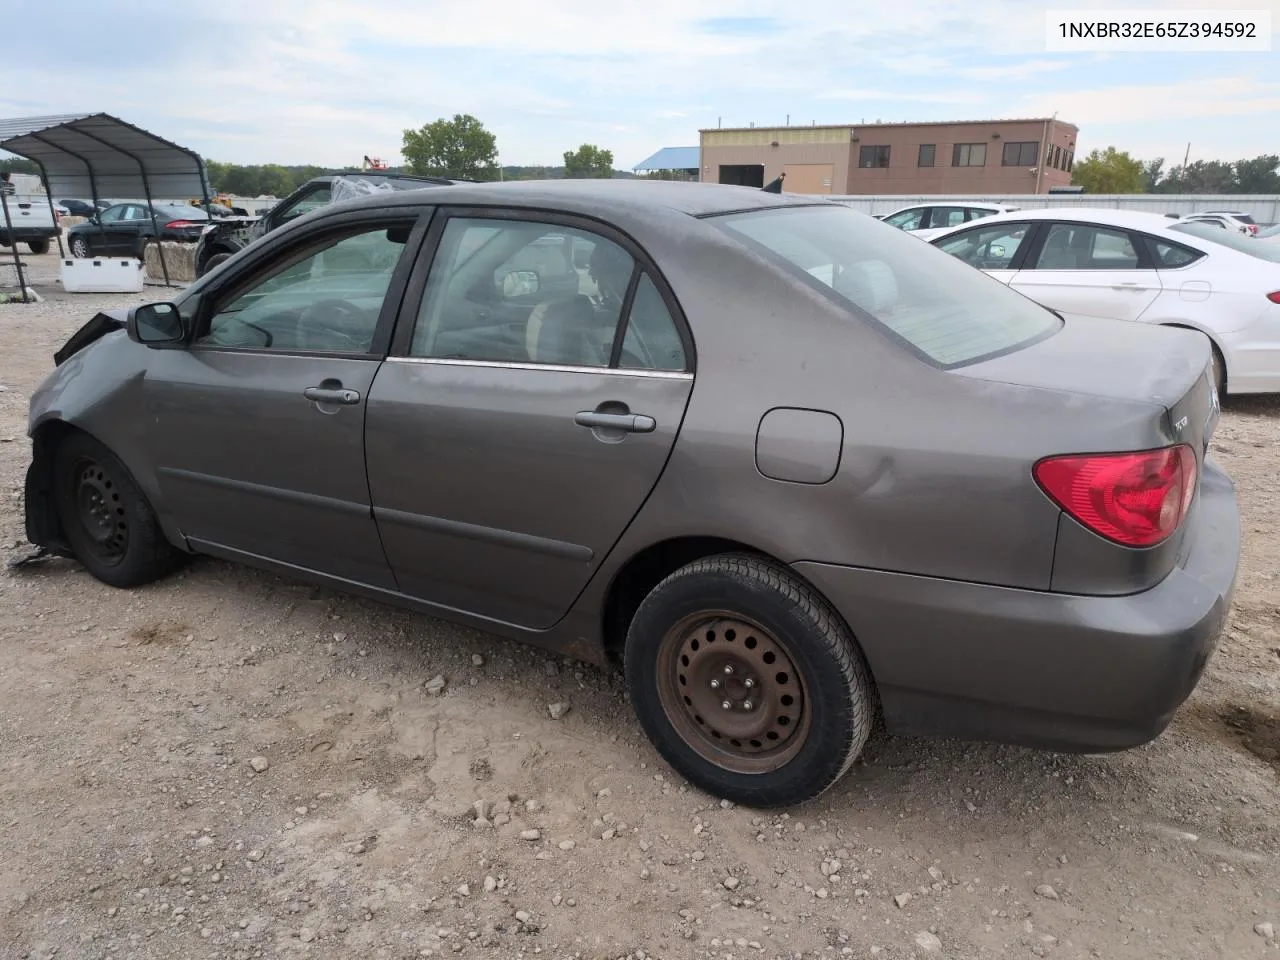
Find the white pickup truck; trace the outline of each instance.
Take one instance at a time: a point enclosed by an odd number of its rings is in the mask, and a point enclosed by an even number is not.
[[[48,198],[41,189],[38,178],[20,174],[11,174],[7,179],[0,175],[0,189],[3,193],[9,216],[8,223],[0,209],[0,247],[8,247],[15,243],[25,243],[33,254],[43,254],[49,251],[51,241],[58,236],[57,214],[51,210]]]

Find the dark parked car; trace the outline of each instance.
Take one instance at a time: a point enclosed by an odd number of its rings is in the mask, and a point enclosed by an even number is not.
[[[167,302],[94,317],[56,356],[57,368],[31,398],[25,528],[31,542],[80,561],[102,582],[128,588],[165,576],[192,553],[233,559],[442,616],[594,662],[621,661],[639,720],[665,759],[700,788],[753,806],[790,805],[830,788],[857,758],[879,713],[889,730],[1093,751],[1127,748],[1157,737],[1199,680],[1228,612],[1240,550],[1235,488],[1206,451],[1218,419],[1208,340],[1199,332],[1061,317],[913,236],[829,201],[718,185],[623,180],[458,185],[342,203],[280,229]]]
[[[97,256],[120,257],[130,256],[141,257],[144,245],[156,238],[158,226],[160,239],[167,241],[195,242],[209,221],[208,215],[200,208],[178,205],[153,204],[154,220],[145,202],[125,202],[108,207],[94,217],[67,230],[67,239],[72,255],[78,258]]]
[[[56,202],[65,207],[69,215],[79,217],[89,218],[95,214],[97,208],[89,201],[77,199],[61,199]]]
[[[334,181],[340,179],[352,184],[382,188],[387,185],[393,190],[413,190],[451,184],[457,181],[436,177],[424,177],[401,174],[346,172],[339,174],[326,174],[310,180],[279,202],[261,217],[228,217],[216,224],[200,238],[196,256],[197,276],[201,276],[262,236],[295,219],[334,201]]]

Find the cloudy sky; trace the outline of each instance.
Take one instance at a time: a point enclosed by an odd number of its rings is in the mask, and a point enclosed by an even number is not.
[[[701,127],[822,123],[1058,116],[1080,126],[1080,152],[1112,144],[1140,156],[1180,160],[1189,140],[1193,159],[1233,159],[1280,150],[1280,39],[1270,53],[1046,53],[1045,14],[1049,7],[1115,8],[1092,0],[1046,5],[1024,0],[907,0],[869,5],[836,0],[783,3],[778,0],[468,0],[220,0],[210,3],[181,0],[0,0],[0,22],[41,43],[4,43],[0,71],[0,117],[106,111],[224,162],[356,164],[365,153],[396,161],[403,129],[459,112],[476,114],[497,136],[502,163],[558,164],[564,151],[587,141],[613,150],[617,167],[629,168],[663,145],[696,145]],[[1280,30],[1280,0],[1162,0],[1161,9],[1271,9],[1273,27]]]

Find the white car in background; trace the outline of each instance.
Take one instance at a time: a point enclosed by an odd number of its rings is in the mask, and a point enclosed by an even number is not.
[[[911,233],[920,239],[927,240],[955,226],[1001,213],[1016,211],[1019,207],[994,203],[960,200],[941,200],[933,203],[918,204],[903,208],[888,215],[879,217],[882,221]]]
[[[1205,223],[1170,219],[1155,214],[1107,209],[1043,209],[1001,214],[945,232],[930,241],[936,246],[982,270],[1065,317],[1096,317],[1194,328],[1206,334],[1213,343],[1215,372],[1221,394],[1280,392],[1280,245],[1267,243]]]
[[[1251,216],[1245,213],[1225,211],[1207,211],[1199,213],[1190,214],[1181,218],[1185,222],[1205,222],[1227,230],[1249,236],[1254,236],[1258,231],[1258,226]]]

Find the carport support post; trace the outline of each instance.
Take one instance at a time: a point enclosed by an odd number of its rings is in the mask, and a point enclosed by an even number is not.
[[[47,174],[43,164],[38,162],[41,173],[42,182],[45,189],[52,221],[55,223],[55,236],[58,246],[60,257],[65,259],[65,251],[62,241],[62,230],[60,225],[58,216],[55,210],[50,186]]]
[[[0,206],[2,206],[7,236],[10,242],[16,273],[24,304],[30,303],[26,281],[23,274],[21,259],[18,250],[18,243],[14,233],[8,201],[8,192],[9,184],[6,180],[0,190]]]
[[[169,288],[173,285],[170,280],[163,248],[163,240],[158,225],[154,209],[150,187],[144,164],[139,160],[138,162],[152,224],[156,239],[157,249],[165,281],[165,286]],[[145,241],[142,246],[143,259],[145,264]]]

